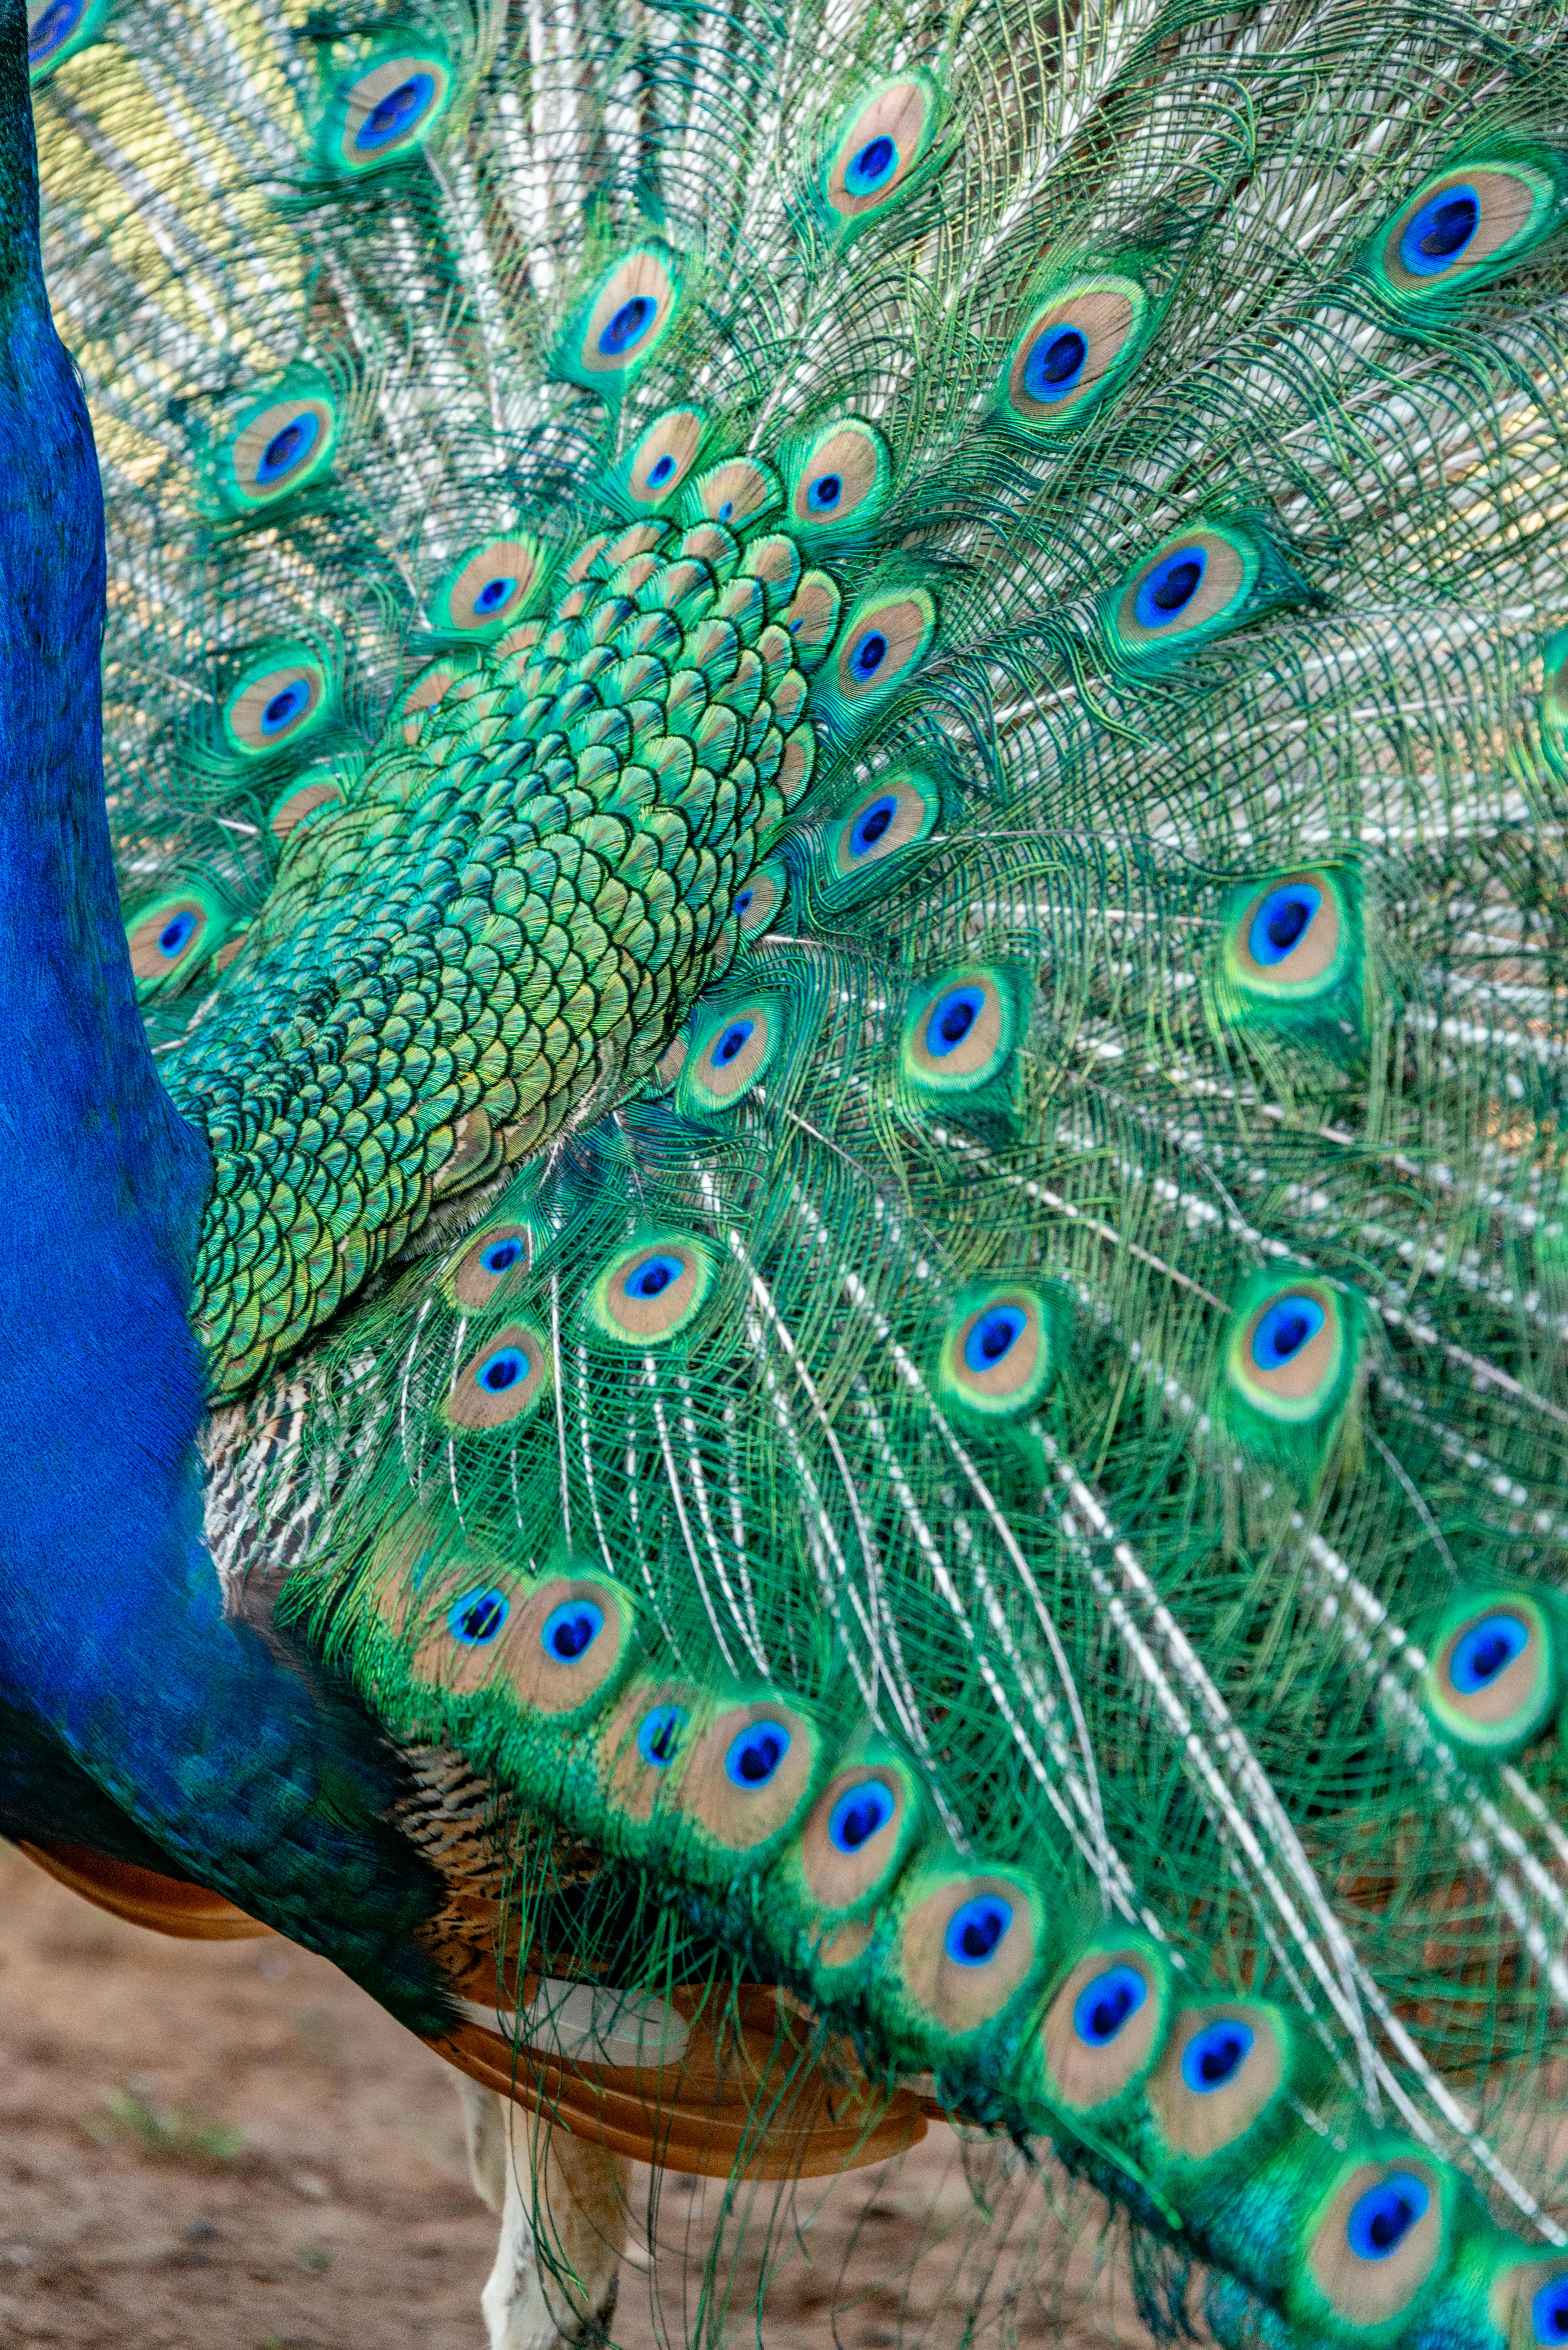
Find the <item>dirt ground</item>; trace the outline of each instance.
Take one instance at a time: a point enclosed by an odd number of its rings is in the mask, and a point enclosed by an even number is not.
[[[468,2185],[459,2103],[447,2069],[330,1966],[277,1941],[181,1944],[121,1925],[79,1901],[0,1845],[0,2343],[101,2350],[483,2350],[478,2296],[494,2253],[494,2224]],[[974,2200],[953,2134],[936,2127],[901,2166],[877,2166],[801,2194],[761,2332],[765,2350],[867,2350],[954,2336],[955,2274],[970,2293],[983,2261],[964,2234]],[[1118,2266],[1097,2248],[1092,2213],[1057,2226],[1037,2180],[1006,2183],[992,2168],[988,2191],[1017,2217],[992,2285],[982,2342],[1146,2350]],[[658,2255],[635,2247],[613,2331],[623,2350],[679,2349],[691,2332],[700,2268],[682,2251],[711,2230],[714,2191],[666,2178],[657,2217]],[[732,2301],[734,2341],[757,2341],[750,2317],[762,2230],[752,2230]],[[645,2207],[647,2174],[634,2180],[633,2210]],[[656,2272],[662,2323],[649,2304]]]

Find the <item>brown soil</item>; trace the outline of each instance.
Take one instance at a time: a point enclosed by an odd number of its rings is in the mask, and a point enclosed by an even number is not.
[[[468,2185],[459,2105],[446,2069],[329,1965],[275,1940],[191,1945],[138,1931],[95,1911],[0,1846],[0,2342],[100,2350],[483,2350],[478,2296],[494,2253],[494,2224]],[[954,2334],[947,2319],[983,2284],[988,2245],[1005,2242],[989,2293],[984,2340],[1078,2350],[1146,2346],[1117,2265],[1103,2259],[1091,2211],[1058,2223],[1037,2178],[1006,2180],[992,2156],[936,2127],[910,2158],[798,2193],[791,2228],[774,2231],[768,2257],[782,2263],[766,2298],[765,2350],[868,2350]],[[637,2253],[624,2274],[615,2335],[624,2350],[679,2349],[692,2331],[701,2266],[682,2252],[710,2231],[716,2193],[667,2177],[657,2212],[658,2259]],[[744,2238],[731,2301],[736,2341],[757,2340],[748,2311],[768,2239],[759,2223]],[[1004,2217],[970,2246],[974,2198],[965,2163]],[[659,2281],[662,2323],[650,2312],[650,2265]],[[634,2210],[646,2203],[647,2174],[634,2181]]]

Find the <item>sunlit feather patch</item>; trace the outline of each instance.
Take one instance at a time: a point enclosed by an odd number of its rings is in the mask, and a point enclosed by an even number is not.
[[[1562,1695],[1562,1640],[1558,1623],[1541,1602],[1519,1590],[1469,1593],[1455,1597],[1439,1625],[1424,1677],[1424,1693],[1428,1711],[1446,1736],[1466,1748],[1504,1757],[1539,1736],[1556,1711]]]
[[[320,764],[291,783],[274,801],[267,815],[267,830],[280,845],[301,827],[345,802],[345,791],[341,776],[328,764]]]
[[[812,692],[813,708],[833,735],[842,740],[852,735],[915,674],[935,635],[937,615],[934,600],[925,589],[911,585],[887,588],[857,599],[841,623],[831,656],[818,676]]]
[[[552,1384],[551,1359],[548,1344],[531,1325],[518,1321],[490,1336],[470,1353],[458,1370],[441,1409],[446,1421],[454,1428],[475,1431],[497,1429],[518,1419],[536,1407]]]
[[[1331,2172],[1324,2192],[1308,2207],[1286,2289],[1287,2314],[1304,2330],[1321,2328],[1369,2347],[1399,2339],[1448,2264],[1453,2231],[1456,2182],[1445,2166],[1436,2163],[1423,2150],[1400,2148],[1374,2158],[1346,2157]]]
[[[837,118],[825,140],[813,185],[815,210],[826,227],[845,242],[907,196],[928,177],[941,156],[936,143],[941,118],[940,92],[931,77],[918,68],[864,89]]]
[[[590,1324],[605,1336],[632,1347],[659,1346],[688,1332],[700,1316],[716,1281],[716,1264],[710,1243],[680,1232],[656,1232],[620,1250],[592,1284],[585,1304]]]
[[[774,858],[754,868],[735,898],[733,910],[742,937],[750,938],[765,931],[782,910],[787,895],[788,879],[787,868],[782,858]]]
[[[220,717],[227,746],[247,758],[263,759],[290,752],[317,732],[332,712],[332,679],[324,660],[314,649],[302,643],[272,646],[245,667],[226,694]]]
[[[689,524],[706,518],[738,533],[746,532],[775,510],[784,494],[777,476],[770,467],[750,457],[734,457],[708,467],[689,484],[681,502],[680,515]]]
[[[268,507],[319,479],[330,468],[338,437],[336,399],[325,382],[305,380],[253,405],[218,454],[215,484],[226,505],[238,512]]]
[[[789,525],[805,542],[836,543],[849,540],[877,519],[887,501],[891,483],[891,455],[882,436],[871,424],[851,416],[825,426],[808,439],[786,443],[780,454]]]
[[[1199,523],[1168,539],[1145,557],[1108,601],[1107,617],[1112,636],[1125,654],[1137,657],[1175,649],[1186,650],[1236,625],[1247,617],[1262,569],[1262,549],[1250,533],[1231,525]]]
[[[1152,319],[1151,305],[1143,287],[1133,277],[1089,274],[1036,306],[1018,336],[1002,379],[1000,408],[1003,417],[1033,433],[1046,432],[1078,420],[1129,371],[1144,347]]]
[[[137,996],[143,999],[162,989],[183,983],[216,951],[233,925],[233,910],[217,892],[202,882],[167,893],[134,913],[125,930]]]
[[[1168,2157],[1182,2163],[1212,2163],[1222,2155],[1237,2160],[1248,2153],[1288,2115],[1290,2036],[1285,2021],[1276,2009],[1257,2002],[1221,2002],[1178,2009],[1172,2017],[1166,2049],[1147,2084],[1147,2096],[1158,2121]]]
[[[631,251],[605,273],[573,313],[556,347],[551,362],[552,373],[613,399],[658,350],[680,310],[685,264],[673,248],[658,240],[649,240]]]
[[[690,1049],[678,1077],[675,1092],[676,1107],[684,1114],[700,1116],[731,1109],[764,1078],[780,1048],[784,1032],[784,1009],[776,999],[759,994],[704,1012],[693,1024]]]
[[[483,1313],[501,1303],[524,1279],[531,1265],[533,1243],[531,1229],[525,1222],[504,1221],[485,1225],[470,1236],[447,1277],[453,1304],[463,1313]]]
[[[513,534],[492,538],[469,551],[434,591],[429,604],[432,628],[477,639],[492,639],[522,618],[537,601],[545,579],[546,559],[542,544],[529,534]]]
[[[1025,1877],[1012,1869],[961,1867],[945,1856],[918,1867],[898,1889],[892,1942],[884,1966],[896,1996],[955,2036],[978,2032],[995,2022],[1033,1976],[1044,1941],[1043,1907],[1039,1894]]]
[[[1170,2013],[1169,1964],[1159,1948],[1137,1937],[1100,1934],[1065,1975],[1047,2005],[1039,2035],[1046,2094],[1061,2113],[1089,2117],[1103,2113],[1140,2085],[1162,2053]]]
[[[358,177],[408,160],[424,145],[448,109],[453,91],[453,72],[443,51],[422,36],[392,36],[381,40],[355,70],[339,80],[329,99],[317,133],[317,153],[327,169]]]
[[[1410,197],[1374,242],[1368,259],[1374,277],[1408,302],[1459,288],[1480,273],[1500,270],[1529,250],[1560,218],[1568,171],[1560,157],[1538,149],[1527,156],[1482,156],[1450,167]]]
[[[949,971],[924,983],[912,997],[904,1023],[900,1045],[901,1069],[905,1079],[922,1094],[950,1097],[977,1094],[1002,1079],[1014,1053],[1021,1027],[1020,1009],[1012,975],[993,968],[969,966]]]
[[[961,1294],[940,1345],[936,1384],[943,1400],[988,1418],[1008,1418],[1034,1408],[1059,1373],[1066,1338],[1063,1310],[1055,1301],[1027,1284],[977,1284]]]
[[[30,80],[36,82],[47,77],[55,68],[100,37],[109,19],[110,0],[29,0],[27,47]]]

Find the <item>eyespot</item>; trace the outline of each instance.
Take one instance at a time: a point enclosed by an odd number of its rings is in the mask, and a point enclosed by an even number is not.
[[[517,1222],[489,1227],[468,1243],[452,1275],[452,1289],[455,1303],[466,1312],[482,1312],[488,1308],[512,1282],[525,1274],[530,1264],[532,1242],[528,1226]]]
[[[841,629],[837,651],[825,677],[832,682],[825,697],[820,681],[816,697],[830,723],[837,712],[857,716],[885,699],[909,679],[928,650],[935,631],[935,605],[924,590],[909,589],[861,601]]]
[[[1012,993],[996,972],[976,969],[950,973],[929,984],[916,997],[904,1026],[900,1055],[905,1076],[919,1091],[950,1095],[971,1093],[997,1078],[1014,1051],[1017,1019]]]
[[[837,629],[842,601],[836,585],[824,573],[808,570],[802,575],[793,594],[780,615],[779,625],[792,639],[792,655],[795,667],[809,675],[820,666]]]
[[[1090,1950],[1072,1970],[1049,2003],[1042,2027],[1042,2044],[1051,2094],[1069,2114],[1091,2114],[1115,2102],[1140,2080],[1161,2053],[1168,2007],[1168,1978],[1164,1960],[1152,1950],[1107,1942]]]
[[[785,487],[792,526],[806,539],[829,539],[851,534],[873,522],[885,505],[891,481],[891,459],[886,442],[873,426],[850,418],[823,429],[804,447],[784,452]]]
[[[1214,633],[1241,618],[1261,568],[1261,556],[1252,542],[1240,531],[1200,525],[1168,541],[1146,558],[1115,597],[1113,629],[1124,650],[1134,653]]]
[[[1340,1400],[1346,1353],[1345,1320],[1339,1299],[1329,1287],[1313,1280],[1272,1281],[1250,1311],[1239,1318],[1227,1356],[1227,1374],[1235,1390],[1254,1409],[1274,1420],[1301,1422],[1316,1419],[1330,1402]]]
[[[650,425],[638,442],[627,470],[626,494],[637,508],[655,509],[663,504],[682,487],[697,460],[707,423],[701,411],[691,407],[671,411]]]
[[[250,413],[229,443],[220,471],[220,483],[228,502],[248,508],[260,508],[290,495],[319,477],[330,465],[337,438],[335,403],[326,390],[314,390],[271,400]]]
[[[636,1749],[644,1762],[658,1770],[666,1770],[676,1758],[689,1718],[686,1709],[672,1705],[656,1707],[644,1718],[636,1733]]]
[[[269,833],[280,843],[286,840],[297,827],[330,809],[342,805],[345,797],[341,783],[334,774],[318,771],[292,784],[273,804],[267,817]]]
[[[561,1665],[574,1664],[588,1650],[604,1628],[604,1612],[596,1603],[586,1600],[572,1600],[556,1607],[547,1617],[542,1630],[541,1644],[546,1659]]]
[[[429,665],[410,686],[394,707],[394,716],[401,722],[402,740],[410,745],[417,738],[421,723],[428,712],[437,706],[455,684],[473,671],[481,656],[473,652],[456,652],[443,656]]]
[[[1021,1877],[992,1874],[948,1877],[929,1892],[913,1886],[898,1933],[898,1958],[907,1996],[955,2034],[979,2030],[995,2020],[1033,1972],[1039,1944],[1038,1903]]]
[[[1340,2324],[1371,2331],[1407,2314],[1417,2295],[1431,2278],[1444,2254],[1447,2216],[1438,2168],[1421,2158],[1345,2164],[1308,2233],[1303,2272],[1289,2290],[1293,2315],[1314,2314],[1314,2302],[1324,2303]]]
[[[1562,2350],[1568,2342],[1568,2272],[1561,2252],[1544,2252],[1533,2258],[1505,2257],[1495,2272],[1490,2299],[1492,2320],[1508,2350]],[[1516,2254],[1518,2247],[1509,2246],[1509,2254]]]
[[[1538,1602],[1517,1592],[1488,1596],[1472,1593],[1454,1603],[1444,1618],[1423,1680],[1428,1707],[1445,1735],[1467,1749],[1501,1754],[1528,1743],[1543,1730],[1557,1707],[1561,1671],[1555,1627]]]
[[[514,1323],[475,1350],[459,1369],[444,1406],[445,1419],[454,1427],[475,1430],[493,1429],[519,1419],[536,1405],[550,1385],[550,1355],[545,1342],[527,1325]]]
[[[736,534],[747,530],[781,502],[782,493],[777,478],[767,466],[749,458],[733,458],[708,468],[693,483],[685,504],[693,519],[700,517],[717,522]]]
[[[1031,1288],[988,1285],[965,1291],[943,1337],[937,1382],[945,1399],[989,1417],[1011,1417],[1033,1408],[1048,1389],[1058,1367],[1051,1330],[1041,1296]]]
[[[681,288],[680,261],[672,248],[656,240],[637,247],[606,274],[585,304],[580,306],[556,352],[554,372],[610,396],[651,358],[664,339],[679,308]]]
[[[1047,432],[1080,419],[1127,371],[1142,348],[1150,308],[1144,289],[1132,278],[1094,276],[1054,296],[1030,317],[1018,338],[1002,382],[1007,416],[1033,432]]]
[[[1250,990],[1283,1000],[1322,994],[1338,983],[1345,974],[1354,933],[1331,875],[1306,870],[1269,879],[1243,898],[1231,919],[1228,946],[1233,976]]]
[[[825,145],[825,160],[817,182],[817,202],[824,219],[843,237],[856,233],[909,192],[932,153],[940,119],[940,101],[936,85],[924,73],[911,73],[878,83],[862,93],[838,119]]]
[[[199,968],[222,942],[232,926],[232,917],[221,901],[202,889],[195,887],[164,896],[138,914],[127,926],[127,942],[139,1000],[182,979]]]
[[[790,1732],[777,1722],[766,1721],[749,1725],[731,1744],[725,1755],[725,1773],[731,1784],[749,1793],[763,1786],[773,1779],[791,1749]]]
[[[339,83],[328,104],[322,124],[321,151],[328,167],[358,176],[407,158],[422,146],[446,110],[453,88],[451,67],[440,51],[406,45],[390,49]]]
[[[837,1771],[817,1797],[802,1831],[798,1866],[807,1892],[825,1911],[835,1913],[857,1908],[895,1876],[920,1813],[902,1765],[880,1762],[852,1763]]]
[[[1270,2008],[1240,2005],[1180,2009],[1173,2018],[1169,2043],[1149,2086],[1148,2095],[1170,2152],[1189,2161],[1207,2161],[1229,2148],[1236,2148],[1279,2098],[1286,2082],[1281,2022]]]
[[[1428,183],[1401,209],[1374,248],[1388,285],[1402,295],[1417,296],[1459,284],[1488,264],[1498,264],[1524,250],[1549,224],[1557,207],[1558,185],[1552,172],[1520,162],[1485,161],[1452,169]]]
[[[431,597],[430,610],[434,628],[482,638],[493,637],[522,617],[537,600],[545,575],[545,557],[540,543],[530,536],[517,535],[491,540],[470,552]]]
[[[830,835],[828,855],[831,880],[849,884],[903,850],[930,837],[940,818],[940,792],[933,779],[916,771],[904,771],[887,776],[867,790]]]
[[[713,1286],[713,1267],[706,1248],[687,1237],[670,1234],[656,1236],[619,1253],[593,1284],[587,1303],[590,1315],[604,1335],[626,1344],[642,1346],[661,1344],[687,1330],[698,1317]]]
[[[327,671],[321,660],[305,647],[279,647],[248,667],[226,696],[222,713],[224,736],[230,747],[249,757],[270,757],[290,749],[318,731],[330,711]]]
[[[89,45],[101,35],[108,12],[107,0],[29,0],[27,48],[30,79],[39,81],[67,57]]]
[[[446,1619],[452,1638],[464,1647],[485,1647],[493,1643],[504,1629],[511,1610],[507,1595],[493,1587],[469,1591],[452,1606]]]
[[[730,1108],[753,1088],[765,1075],[776,1054],[782,1032],[781,1007],[767,999],[756,999],[709,1014],[693,1031],[691,1048],[683,1066],[677,1088],[677,1107],[691,1115]]]
[[[774,859],[754,869],[735,899],[733,910],[742,936],[749,938],[763,933],[782,910],[787,894],[787,870],[782,859]]]

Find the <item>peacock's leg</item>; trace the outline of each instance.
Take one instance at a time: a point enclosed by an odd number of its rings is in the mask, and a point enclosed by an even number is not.
[[[629,2161],[558,2129],[465,2079],[461,2084],[470,2167],[475,2190],[502,2220],[496,2262],[481,2298],[492,2350],[554,2350],[605,2335],[614,2310],[627,2230]]]

